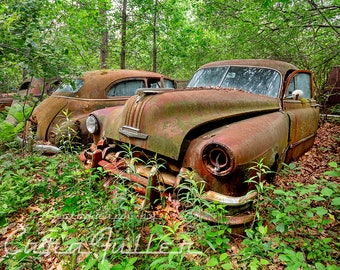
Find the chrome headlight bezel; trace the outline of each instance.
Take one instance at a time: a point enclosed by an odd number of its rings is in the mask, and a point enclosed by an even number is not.
[[[211,143],[207,145],[203,148],[202,155],[202,160],[205,166],[210,173],[217,176],[224,176],[228,174],[233,170],[234,162],[234,158],[232,153],[230,149],[227,147],[218,143]]]
[[[91,114],[87,117],[86,122],[86,127],[89,133],[94,134],[98,133],[99,131],[99,123],[98,119],[93,115]]]

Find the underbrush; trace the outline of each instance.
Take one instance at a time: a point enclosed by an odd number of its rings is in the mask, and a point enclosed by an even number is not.
[[[273,269],[339,269],[339,227],[340,193],[338,185],[323,178],[315,179],[315,183],[308,185],[295,184],[293,188],[285,190],[267,184],[258,186],[259,194],[254,209],[257,213],[256,222],[247,228],[244,235],[233,234],[227,225],[208,223],[193,216],[191,207],[182,211],[179,202],[168,198],[161,205],[149,210],[141,207],[141,198],[136,195],[134,188],[126,183],[126,179],[119,177],[111,178],[103,170],[85,171],[75,155],[63,154],[53,157],[34,155],[24,156],[9,152],[0,157],[1,164],[0,173],[1,177],[0,188],[1,258],[0,269],[48,269],[60,267],[64,269]],[[199,196],[202,192],[198,186],[192,188],[191,193],[198,196],[185,198],[185,203],[203,206],[214,213],[225,211],[221,206],[207,203]],[[328,177],[339,177],[340,169],[334,161],[330,171],[324,173]],[[111,183],[104,187],[102,183]]]

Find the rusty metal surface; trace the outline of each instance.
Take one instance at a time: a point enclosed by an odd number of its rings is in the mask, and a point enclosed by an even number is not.
[[[6,107],[10,107],[12,105],[13,99],[12,94],[1,94],[0,97],[0,112],[4,110],[5,110]]]
[[[213,126],[214,122],[223,121],[228,122],[229,119],[248,116],[263,112],[275,111],[279,111],[279,102],[275,99],[235,90],[200,89],[202,90],[180,90],[173,93],[167,92],[155,95],[147,95],[140,99],[136,96],[129,99],[126,105],[110,116],[110,122],[105,125],[105,136],[110,138],[135,145],[174,159],[178,159],[180,154],[182,144],[189,133],[202,132],[199,130],[210,129],[204,125],[209,125]],[[125,136],[119,133],[119,128],[123,126],[127,126],[140,129],[143,134],[149,135],[147,140]]]
[[[78,98],[93,99],[107,99],[107,90],[114,84],[120,81],[128,79],[140,79],[144,80],[147,78],[160,78],[164,79],[173,80],[170,78],[162,74],[152,72],[137,70],[95,70],[86,72],[79,78],[84,80],[84,84],[77,93],[68,93],[66,94],[58,92],[54,93],[54,96],[60,96],[64,95]]]
[[[291,64],[286,62],[273,60],[257,59],[244,59],[242,60],[228,60],[212,62],[204,65],[199,69],[201,69],[209,67],[232,66],[244,66],[259,67],[263,67],[277,70],[278,71],[282,74],[283,78],[285,78],[288,72],[294,70],[295,70],[299,69],[295,66]]]
[[[86,118],[90,112],[107,107],[119,106],[124,104],[129,97],[127,96],[107,96],[107,91],[115,84],[123,81],[139,79],[146,83],[150,80],[157,79],[161,80],[161,86],[164,86],[163,81],[165,79],[173,81],[168,77],[158,73],[135,70],[98,70],[86,72],[80,78],[84,80],[83,86],[76,92],[54,92],[50,97],[46,99],[35,108],[30,119],[30,123],[25,127],[28,131],[33,125],[36,130],[36,140],[46,140],[53,144],[58,144],[60,140],[60,128],[75,131],[75,136],[77,136],[82,143],[86,144],[92,141],[92,137],[88,133],[85,127],[85,122]]]
[[[233,123],[227,126],[216,129],[201,136],[192,141],[187,149],[183,163],[184,167],[191,168],[199,174],[203,176],[207,184],[205,190],[210,190],[224,194],[235,196],[240,196],[245,195],[251,187],[243,180],[251,178],[250,171],[244,170],[244,167],[249,167],[254,166],[253,161],[259,160],[263,159],[262,163],[270,167],[274,163],[276,158],[284,153],[288,142],[288,135],[289,125],[288,116],[280,112],[275,112]],[[202,159],[202,149],[206,146],[215,142],[227,146],[233,160],[230,173],[225,176],[217,177],[208,171]]]
[[[16,92],[18,94],[22,96],[23,97],[27,95],[31,94],[35,97],[40,98],[44,94],[46,94],[51,95],[56,88],[56,87],[61,81],[60,79],[56,78],[49,79],[39,78],[31,77],[33,78],[26,79],[19,87]],[[14,101],[13,96],[15,93],[7,93],[3,94],[0,94],[0,111],[4,110],[6,106],[7,107],[10,107]]]
[[[340,104],[340,66],[335,66],[330,73],[324,89],[325,94],[328,96],[326,102],[326,107],[336,106],[334,105]]]
[[[251,221],[254,217],[252,213],[236,214],[250,206],[248,202],[253,200],[256,193],[249,193],[255,188],[253,183],[245,182],[256,175],[256,170],[250,169],[260,162],[274,171],[279,169],[283,162],[297,157],[309,148],[313,142],[318,125],[319,111],[314,99],[313,84],[310,88],[311,98],[300,100],[284,100],[283,96],[288,90],[288,82],[280,82],[280,99],[234,89],[205,87],[171,91],[153,90],[144,90],[129,99],[124,105],[91,112],[99,122],[100,130],[93,136],[95,143],[86,151],[80,154],[81,161],[93,167],[101,166],[117,176],[129,179],[141,185],[140,191],[152,202],[152,195],[147,194],[150,188],[161,191],[170,190],[177,194],[179,189],[184,186],[190,192],[186,178],[193,181],[204,190],[202,198],[224,204],[232,216],[225,217],[229,226],[241,225]],[[291,78],[297,74],[301,73],[310,75],[308,71],[299,70],[293,65],[279,61],[263,60],[234,60],[210,63],[200,68],[235,65],[272,68],[280,72],[280,78]],[[157,171],[146,165],[157,154],[163,164]],[[125,151],[121,146],[122,142],[128,144],[133,151],[129,160],[119,154]],[[206,212],[199,212],[198,216],[207,220],[219,222],[215,217],[207,216]],[[128,166],[133,166],[134,175],[126,172]],[[313,81],[311,76],[307,80]],[[263,180],[263,176],[258,181]]]
[[[313,106],[316,104],[314,100],[306,100],[302,102],[293,100],[285,100],[284,103],[284,107],[288,114],[291,121],[290,122],[289,150],[286,157],[285,162],[288,163],[296,159],[300,156],[313,145],[315,135],[318,127],[319,113],[319,109],[317,106]]]

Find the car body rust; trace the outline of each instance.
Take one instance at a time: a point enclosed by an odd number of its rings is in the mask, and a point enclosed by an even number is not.
[[[312,74],[309,70],[300,70],[293,65],[280,61],[256,60],[241,60],[219,61],[202,66],[193,76],[186,88],[167,91],[160,89],[141,89],[123,105],[92,112],[88,118],[94,141],[91,147],[80,154],[80,160],[90,167],[102,167],[118,177],[128,178],[134,183],[138,183],[138,191],[143,194],[147,205],[151,205],[159,194],[178,196],[183,186],[189,185],[188,178],[204,188],[202,197],[207,200],[223,204],[230,213],[226,218],[228,225],[235,226],[249,222],[255,217],[249,206],[256,195],[254,182],[247,180],[256,179],[256,181],[269,180],[269,175],[263,175],[257,180],[256,164],[261,163],[273,171],[278,172],[284,163],[296,159],[312,146],[318,125],[319,109],[314,98],[314,88]],[[203,211],[197,214],[206,220],[219,221],[216,217]],[[160,165],[149,166],[150,161],[156,157]]]
[[[92,142],[92,136],[89,135],[85,127],[85,119],[90,112],[107,107],[123,105],[130,96],[135,94],[136,90],[141,87],[175,87],[175,82],[170,78],[162,74],[158,73],[139,70],[95,70],[85,72],[80,76],[69,83],[62,84],[50,97],[46,99],[35,108],[26,127],[27,133],[34,134],[35,140],[58,146],[68,139],[75,143],[87,144]]]

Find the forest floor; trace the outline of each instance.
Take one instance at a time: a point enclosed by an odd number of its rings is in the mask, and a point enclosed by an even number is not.
[[[300,183],[304,185],[314,184],[320,179],[334,181],[340,186],[340,178],[330,177],[324,174],[325,171],[334,170],[329,165],[330,162],[336,162],[339,167],[340,161],[340,120],[335,121],[321,121],[313,147],[297,160],[294,164],[296,165],[294,170],[281,173],[274,180],[273,185],[279,189],[288,190],[293,189],[296,183]],[[0,237],[0,258],[6,254],[1,248],[6,241],[6,234],[8,238],[14,230],[18,230],[19,226],[25,223],[25,220],[30,220],[30,211],[25,210],[35,207],[30,205],[26,208],[14,213],[10,219],[10,224],[7,229],[7,233]],[[246,236],[236,234],[234,235],[229,235],[230,239],[230,251],[231,257],[236,259],[232,263],[237,266],[238,264],[236,256],[241,249],[242,251],[242,243]],[[59,258],[51,256],[46,259],[44,269],[60,269],[60,262]],[[169,217],[169,222],[175,221],[179,218],[179,214],[172,217],[170,212],[175,213],[175,209],[161,209],[157,214],[162,217],[162,213]],[[266,269],[285,269],[281,262],[278,262]],[[340,231],[339,225],[337,225],[331,229],[334,233],[339,235]],[[1,258],[0,261],[0,269],[4,269],[1,265]],[[41,230],[47,230],[46,228]]]

